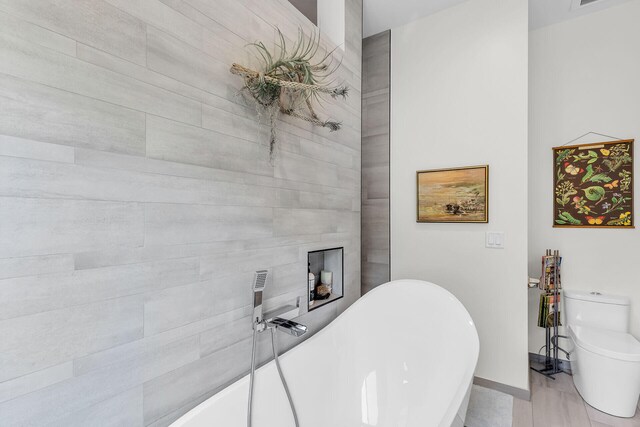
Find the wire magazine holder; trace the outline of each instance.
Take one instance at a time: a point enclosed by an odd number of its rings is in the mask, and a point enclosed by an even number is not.
[[[558,346],[558,338],[566,338],[558,333],[558,329],[561,325],[560,321],[561,271],[562,258],[557,250],[546,249],[546,255],[542,257],[542,275],[538,287],[543,291],[540,296],[540,300],[538,322],[538,326],[545,328],[545,345],[540,349],[545,348],[545,360],[541,369],[531,367],[531,369],[552,379],[554,374],[565,372],[561,367],[558,355],[559,351],[563,351],[568,356],[567,352]]]

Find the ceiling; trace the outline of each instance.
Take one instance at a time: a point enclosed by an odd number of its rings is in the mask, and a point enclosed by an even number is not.
[[[624,3],[631,0],[599,0],[581,7],[579,0],[530,0],[529,5],[529,28],[532,30],[581,16]]]
[[[364,0],[364,37],[406,24],[419,18],[436,13],[442,10],[470,0]],[[629,1],[640,1],[640,0],[599,0],[581,7],[571,7],[575,4],[579,4],[580,0],[529,0],[529,23],[530,29],[535,29],[607,8]]]

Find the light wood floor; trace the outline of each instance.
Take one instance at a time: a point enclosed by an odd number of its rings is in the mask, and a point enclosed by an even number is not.
[[[584,402],[575,388],[571,376],[564,374],[558,374],[555,381],[531,371],[531,402],[514,398],[513,417],[513,427],[640,427],[640,411],[637,411],[635,417],[631,419],[614,417],[596,410]]]

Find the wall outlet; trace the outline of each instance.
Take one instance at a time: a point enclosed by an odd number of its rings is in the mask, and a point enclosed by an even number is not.
[[[486,248],[497,249],[504,249],[505,236],[505,232],[486,232],[486,245],[485,243]]]

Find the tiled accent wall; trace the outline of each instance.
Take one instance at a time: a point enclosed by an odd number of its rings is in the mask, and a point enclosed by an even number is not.
[[[270,45],[275,39],[273,25],[279,26],[289,40],[295,39],[298,26],[312,27],[287,0],[4,0],[0,2],[0,424],[4,426],[48,425],[65,426],[164,426],[248,371],[250,359],[250,285],[254,269],[270,268],[273,276],[266,288],[267,308],[290,303],[307,294],[307,251],[344,245],[346,298],[301,317],[314,333],[360,295],[361,0],[347,0],[346,43],[339,77],[351,87],[348,100],[327,102],[325,112],[344,123],[342,131],[331,133],[288,118],[279,123],[279,146],[275,166],[268,164],[268,129],[258,124],[254,110],[243,105],[236,93],[242,79],[229,73],[231,63],[253,64],[244,45],[259,39]],[[288,348],[298,342],[281,336],[282,347]],[[266,342],[261,342],[261,361],[268,357]]]
[[[390,280],[390,194],[389,190],[390,166],[390,66],[391,48],[390,44],[391,31],[390,30],[363,39],[363,61],[362,160],[362,288],[363,294],[377,286]]]

